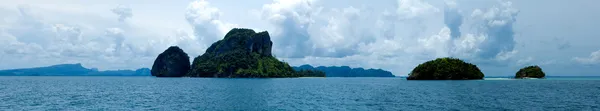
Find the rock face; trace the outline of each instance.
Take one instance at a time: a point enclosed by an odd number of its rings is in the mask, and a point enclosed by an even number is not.
[[[206,53],[220,54],[237,50],[243,50],[247,53],[256,53],[262,56],[271,56],[272,42],[268,33],[269,32],[264,32],[256,33],[252,30],[248,29],[240,29],[236,28],[228,32],[223,40],[218,41],[210,46],[206,51]]]
[[[272,44],[268,32],[261,32],[257,33],[250,29],[245,29],[235,28],[228,32],[224,38],[214,43],[208,48],[204,54],[195,58],[190,71],[186,76],[195,77],[225,77],[229,78],[242,77],[296,77],[303,76],[294,71],[287,63],[279,61],[271,55]]]
[[[453,58],[439,58],[434,60],[426,62],[417,66],[409,75],[408,80],[466,80],[479,79],[483,79],[484,75],[477,66],[470,63],[467,63],[459,59]]]
[[[153,65],[151,70],[151,74],[152,76],[161,77],[181,77],[185,75],[189,71],[190,67],[189,57],[183,50],[176,46],[171,46],[157,57]]]
[[[536,65],[537,66],[528,66],[521,69],[515,74],[515,78],[544,78],[545,76],[545,74],[540,67]]]

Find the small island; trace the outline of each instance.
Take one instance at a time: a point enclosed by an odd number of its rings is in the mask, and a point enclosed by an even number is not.
[[[190,67],[188,62],[186,63],[188,56],[180,49],[174,46],[169,48],[156,59],[154,63],[152,74],[157,77],[204,77],[227,78],[270,78],[293,77],[325,77],[325,73],[317,70],[307,70],[295,71],[288,63],[280,61],[271,54],[272,46],[273,44],[267,31],[257,33],[252,29],[234,28],[227,33],[223,39],[212,44],[205,52],[205,53],[193,59]],[[162,75],[169,75],[167,76],[160,76]]]
[[[528,78],[544,78],[545,76],[545,74],[539,66],[535,65],[536,66],[528,66],[521,69],[515,74],[515,78],[519,79]]]
[[[407,80],[472,80],[483,79],[484,75],[477,66],[470,63],[467,63],[459,59],[446,57],[447,58],[439,58],[420,64],[415,68],[412,71],[407,78]]]
[[[181,77],[188,73],[190,66],[189,56],[183,50],[176,46],[171,46],[157,57],[152,67],[151,74],[152,76],[161,77]]]

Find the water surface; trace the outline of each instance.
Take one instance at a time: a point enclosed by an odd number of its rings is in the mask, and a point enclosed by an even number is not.
[[[489,78],[485,80],[465,81],[408,81],[403,78],[293,78],[271,79],[224,79],[202,78],[165,78],[143,77],[33,77],[0,77],[0,110],[12,109],[17,110],[294,110],[298,109],[305,110],[445,110],[600,110],[600,79],[573,79],[563,78],[555,79],[551,78],[540,80],[517,80],[497,78]]]

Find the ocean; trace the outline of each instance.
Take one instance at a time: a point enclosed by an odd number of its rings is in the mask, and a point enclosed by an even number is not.
[[[353,110],[361,111],[384,110],[482,110],[490,111],[499,110],[600,110],[600,78],[554,78],[530,80],[517,80],[505,78],[487,78],[483,80],[453,81],[408,81],[403,78],[287,78],[265,79],[231,79],[209,78],[166,78],[144,77],[98,77],[36,76],[8,76],[0,78],[0,110],[223,110],[227,111],[236,110]]]

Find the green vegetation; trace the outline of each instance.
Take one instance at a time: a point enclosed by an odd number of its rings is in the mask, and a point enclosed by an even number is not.
[[[544,78],[545,76],[545,74],[540,67],[536,65],[537,66],[528,66],[519,70],[515,75],[515,78]]]
[[[242,29],[236,28],[227,33],[223,40],[220,40],[214,43],[208,48],[204,54],[195,58],[190,71],[186,76],[195,77],[223,77],[234,78],[238,77],[249,78],[287,77],[292,77],[315,76],[324,77],[321,71],[303,71],[297,72],[287,63],[280,61],[271,55],[272,42],[271,41],[268,32],[255,33],[252,29]]]
[[[477,66],[470,63],[467,63],[459,59],[455,58],[450,58],[440,58],[433,60],[420,64],[415,68],[413,70],[409,75],[408,80],[464,80],[479,79],[483,79],[484,75]]]

